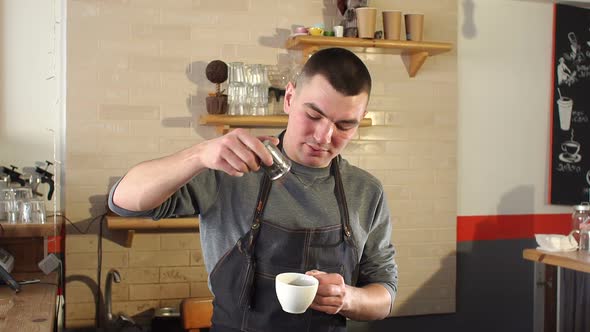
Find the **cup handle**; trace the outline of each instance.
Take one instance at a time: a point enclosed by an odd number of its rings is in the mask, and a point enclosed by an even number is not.
[[[580,234],[580,230],[579,229],[575,229],[571,231],[570,231],[567,237],[570,244],[577,246],[579,245],[578,242],[573,235],[574,233]]]

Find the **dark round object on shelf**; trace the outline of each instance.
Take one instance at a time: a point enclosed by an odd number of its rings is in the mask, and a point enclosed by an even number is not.
[[[213,60],[207,65],[206,70],[206,75],[207,79],[213,83],[219,84],[225,82],[228,76],[228,68],[226,63],[220,60]]]

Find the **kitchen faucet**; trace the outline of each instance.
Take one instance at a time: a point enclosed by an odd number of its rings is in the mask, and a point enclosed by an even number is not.
[[[121,279],[120,274],[116,269],[112,269],[108,271],[106,280],[105,291],[105,299],[106,313],[107,323],[113,322],[112,307],[112,285],[113,279],[116,283],[120,283]]]
[[[143,328],[135,323],[133,319],[124,315],[120,313],[115,317],[112,313],[112,286],[113,280],[116,284],[121,282],[121,277],[119,271],[115,269],[110,269],[107,274],[105,288],[105,295],[106,319],[105,326],[108,331],[143,331]]]

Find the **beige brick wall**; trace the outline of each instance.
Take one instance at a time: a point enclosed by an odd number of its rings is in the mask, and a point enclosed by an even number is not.
[[[284,41],[293,24],[310,25],[321,21],[329,27],[340,20],[334,1],[237,0],[232,2],[181,0],[166,1],[146,0],[99,1],[95,0],[69,0],[68,4],[67,107],[66,214],[83,232],[88,226],[88,234],[82,235],[70,226],[66,242],[67,308],[67,325],[71,327],[93,325],[97,273],[98,221],[90,222],[105,211],[107,190],[129,167],[141,161],[164,155],[217,135],[213,128],[198,125],[198,116],[205,113],[203,97],[215,87],[204,78],[204,66],[213,59],[271,64],[299,59],[300,53],[284,50]],[[353,163],[368,170],[383,182],[392,212],[393,236],[398,252],[400,287],[395,307],[397,316],[455,311],[455,258],[457,98],[457,57],[454,51],[428,59],[416,78],[409,78],[399,55],[357,53],[367,64],[374,78],[374,88],[369,107],[374,127],[361,129],[343,155]],[[146,322],[153,308],[178,305],[183,297],[209,295],[197,233],[136,233],[132,248],[125,248],[124,232],[107,231],[105,226],[102,261],[102,286],[108,269],[117,267],[124,280],[113,287],[114,311],[134,315]],[[457,0],[431,1],[378,0],[370,3],[381,9],[399,9],[426,13],[425,40],[456,42]],[[276,133],[276,130],[252,130],[257,133]]]

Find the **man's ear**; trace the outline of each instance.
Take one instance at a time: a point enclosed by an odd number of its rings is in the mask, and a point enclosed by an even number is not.
[[[287,85],[285,93],[284,102],[284,106],[283,104],[284,109],[284,113],[289,114],[292,103],[294,98],[295,92],[295,87],[291,81]]]

